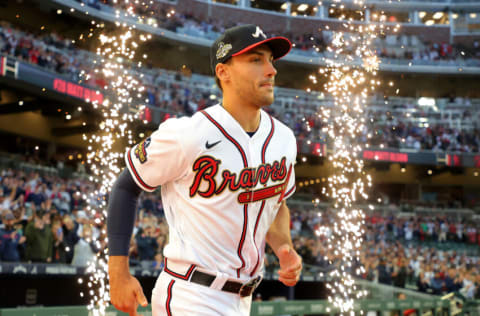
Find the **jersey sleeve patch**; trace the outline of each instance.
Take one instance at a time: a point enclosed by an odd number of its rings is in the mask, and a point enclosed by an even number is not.
[[[142,164],[146,162],[147,160],[147,153],[146,148],[150,145],[151,139],[150,137],[149,137],[145,139],[136,146],[134,151],[135,155],[135,156],[139,161]]]
[[[126,164],[134,179],[141,188],[148,192],[152,191],[164,184],[181,178],[189,168],[188,161],[183,149],[184,143],[181,136],[187,135],[190,128],[190,122],[188,118],[183,119],[170,119],[162,123],[152,134],[127,151],[126,157]]]
[[[128,169],[134,180],[140,188],[147,192],[153,192],[156,188],[147,184],[142,178],[139,174],[132,160],[132,150],[128,150],[125,154],[126,165]]]

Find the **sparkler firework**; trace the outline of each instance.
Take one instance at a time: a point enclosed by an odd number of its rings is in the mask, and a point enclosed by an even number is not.
[[[331,141],[332,153],[328,158],[333,167],[333,174],[328,177],[328,185],[323,188],[323,193],[332,200],[335,211],[335,221],[328,234],[328,248],[333,251],[334,256],[333,260],[326,259],[335,267],[329,274],[332,281],[326,284],[331,294],[327,299],[339,310],[341,315],[354,315],[354,301],[366,296],[367,292],[358,289],[355,283],[354,276],[364,272],[363,266],[352,270],[360,261],[360,248],[362,243],[364,216],[363,210],[355,206],[360,199],[368,200],[367,191],[372,182],[371,176],[363,170],[364,163],[360,155],[363,149],[362,134],[366,131],[364,111],[369,93],[375,91],[381,81],[375,79],[379,65],[379,61],[372,47],[373,43],[377,36],[390,28],[385,26],[385,15],[373,15],[372,19],[378,21],[368,24],[354,23],[353,19],[341,14],[339,18],[345,31],[334,31],[332,42],[327,48],[326,69],[320,69],[319,73],[327,78],[324,88],[334,99],[334,108],[320,107],[319,115],[324,125],[323,131]],[[363,1],[355,1],[359,11],[364,13],[365,7]],[[343,7],[338,0],[331,6],[342,11]],[[395,26],[391,31],[396,32],[399,26]],[[317,232],[317,235],[325,234],[323,230]],[[314,76],[311,80],[316,83]],[[367,138],[372,137],[368,133]]]
[[[142,66],[142,61],[134,62],[136,51],[140,43],[148,41],[152,35],[137,34],[134,23],[124,23],[125,18],[135,21],[141,22],[145,20],[145,16],[136,15],[135,10],[136,6],[142,6],[144,11],[148,11],[148,5],[144,2],[125,0],[122,5],[125,10],[117,10],[115,24],[117,28],[113,35],[105,35],[104,24],[91,23],[100,31],[98,36],[99,46],[96,51],[93,74],[82,71],[83,78],[88,81],[92,75],[103,77],[108,84],[103,88],[108,96],[102,104],[92,103],[93,107],[101,112],[103,119],[99,125],[100,132],[91,136],[83,135],[83,139],[89,143],[87,161],[94,176],[89,179],[99,184],[99,189],[92,193],[90,197],[82,196],[89,203],[87,210],[93,218],[97,213],[96,224],[104,223],[107,215],[106,207],[107,205],[106,196],[110,191],[121,169],[120,164],[123,159],[124,152],[121,147],[126,140],[129,147],[135,142],[131,128],[134,121],[139,120],[145,107],[142,97],[144,90],[142,83],[143,74],[139,70]],[[89,263],[86,271],[87,277],[88,294],[91,299],[87,309],[94,315],[104,315],[109,304],[108,267],[108,250],[104,247],[104,252],[98,253],[96,259]],[[104,227],[100,237],[94,241],[98,248],[102,248],[107,241]],[[79,278],[77,283],[84,284],[83,278]],[[89,37],[93,36],[95,30],[91,29]],[[149,20],[152,26],[156,26],[155,21]],[[80,296],[86,295],[81,291]]]

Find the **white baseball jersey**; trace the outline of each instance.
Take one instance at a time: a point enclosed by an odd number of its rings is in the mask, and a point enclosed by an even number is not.
[[[297,150],[294,134],[289,128],[262,110],[259,128],[251,138],[236,120],[220,105],[215,105],[190,117],[173,118],[166,121],[149,137],[125,153],[127,166],[137,184],[145,191],[152,191],[160,185],[165,214],[169,227],[169,242],[163,252],[168,261],[167,270],[173,262],[183,271],[172,271],[181,278],[186,279],[195,267],[214,274],[219,272],[239,281],[246,281],[262,272],[266,234],[278,211],[280,202],[292,195],[295,190],[294,164]]]

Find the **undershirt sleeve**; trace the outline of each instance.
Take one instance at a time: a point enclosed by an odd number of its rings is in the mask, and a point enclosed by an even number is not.
[[[125,168],[121,173],[115,182],[109,197],[107,212],[107,230],[109,254],[111,256],[128,256],[130,241],[134,226],[135,221],[137,204],[138,198],[142,190],[136,183],[132,177],[129,171]]]

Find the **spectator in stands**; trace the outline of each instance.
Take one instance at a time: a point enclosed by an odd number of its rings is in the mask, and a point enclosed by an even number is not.
[[[480,273],[477,273],[476,275],[475,282],[475,286],[476,290],[474,298],[477,300],[479,300],[480,298]]]
[[[390,285],[392,284],[392,272],[389,266],[384,258],[381,258],[379,263],[377,267],[378,275],[378,281],[383,284]]]
[[[82,235],[83,229],[83,228],[86,224],[87,226],[90,225],[88,216],[87,215],[85,211],[76,209],[74,210],[75,216],[75,221],[77,224],[77,226],[76,231],[79,236]]]
[[[393,282],[393,286],[402,288],[406,288],[405,287],[407,276],[407,269],[405,260],[402,256],[395,261],[397,261],[392,274]]]
[[[438,295],[440,295],[442,292],[442,288],[443,290],[444,283],[440,276],[440,272],[439,271],[435,271],[434,273],[434,277],[432,277],[429,283],[430,283],[430,286],[433,291],[433,294]]]
[[[67,263],[71,263],[73,258],[73,251],[75,246],[79,239],[79,237],[77,233],[78,227],[78,223],[77,223],[73,220],[71,216],[67,215],[66,214],[63,218],[63,225],[62,229],[64,237],[64,241],[66,245],[66,261]]]
[[[11,211],[6,211],[3,216],[3,220],[4,228],[0,230],[0,261],[16,262],[20,261],[20,257],[19,246],[23,244],[26,240],[25,236],[22,236],[21,232],[14,227],[15,222],[15,218]]]
[[[98,253],[100,249],[96,245],[94,240],[92,240],[92,228],[88,225],[84,225],[81,235],[81,237],[75,245],[74,248],[74,253],[72,261],[72,265],[84,267],[88,265],[88,263],[93,261],[95,257],[96,253]]]
[[[444,282],[445,284],[445,289],[447,293],[457,292],[462,286],[461,282],[456,269],[454,268],[449,268]]]
[[[161,252],[157,252],[154,258],[155,259],[152,265],[152,268],[155,270],[162,270],[164,266],[164,260],[163,256]]]
[[[65,184],[62,184],[59,189],[58,194],[59,192],[59,198],[57,208],[62,214],[69,213],[71,209],[70,205],[71,199],[69,192],[67,192]]]
[[[25,232],[26,240],[26,260],[33,262],[51,262],[51,258],[53,242],[53,238],[50,226],[46,222],[45,215],[47,214],[42,210],[37,210],[32,221],[27,224]]]
[[[154,260],[154,257],[157,252],[158,246],[156,239],[154,235],[153,227],[149,223],[144,229],[139,232],[136,237],[136,240],[138,251],[139,260],[144,261],[150,261]]]
[[[429,287],[429,283],[427,278],[426,278],[424,273],[422,272],[420,272],[419,277],[417,283],[417,285],[418,291],[426,293]]]
[[[467,271],[463,272],[463,282],[462,287],[459,291],[462,295],[469,299],[473,299],[475,295],[476,287],[475,289],[474,277],[475,277],[472,271]]]
[[[47,200],[46,197],[44,190],[44,186],[39,184],[35,188],[27,197],[26,202],[31,202],[36,206],[34,207],[39,208],[43,205],[41,204]]]
[[[67,263],[67,252],[66,250],[67,246],[64,240],[64,237],[61,220],[55,220],[52,226],[53,243],[52,250],[52,262],[57,263]]]

